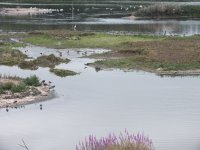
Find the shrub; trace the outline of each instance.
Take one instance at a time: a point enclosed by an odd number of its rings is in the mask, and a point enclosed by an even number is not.
[[[4,89],[2,90],[11,90],[11,89],[14,84],[15,83],[10,82],[6,82],[8,83],[3,84],[2,88]]]
[[[151,140],[147,137],[142,134],[136,134],[138,135],[130,134],[126,131],[123,133],[122,133],[118,136],[114,135],[116,134],[111,134],[107,137],[102,138],[98,139],[94,136],[89,136],[89,138],[84,141],[86,142],[80,142],[79,145],[76,146],[76,150],[153,150],[154,148]]]
[[[40,86],[40,83],[39,78],[35,75],[28,77],[22,81],[24,82],[24,83],[29,86]]]
[[[14,85],[12,86],[11,91],[13,93],[17,93],[24,92],[26,89],[27,88],[25,83],[21,82],[20,84]]]

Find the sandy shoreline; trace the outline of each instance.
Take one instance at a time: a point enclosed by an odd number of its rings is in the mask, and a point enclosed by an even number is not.
[[[15,107],[16,107],[29,104],[36,103],[42,101],[48,100],[54,97],[55,95],[53,91],[49,90],[49,86],[46,86],[42,85],[38,87],[29,87],[29,88],[28,92],[16,93],[15,94],[7,92],[8,93],[0,94],[0,108]],[[4,79],[0,78],[2,79],[0,80],[6,82],[11,80],[8,79]],[[37,91],[38,94],[35,94],[32,89],[31,91],[30,89],[32,88]],[[12,80],[12,82],[17,82],[19,81]],[[1,83],[3,83],[2,81]]]

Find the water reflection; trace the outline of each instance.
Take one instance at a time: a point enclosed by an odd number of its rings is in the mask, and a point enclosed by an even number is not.
[[[0,28],[4,31],[30,31],[35,30],[62,29],[68,29],[73,30],[74,26],[75,23],[76,25],[76,29],[82,31],[86,31],[109,32],[123,33],[136,34],[154,34],[158,35],[160,34],[162,35],[166,33],[166,35],[191,35],[200,34],[200,20],[140,20],[118,19],[114,19],[106,18],[108,19],[95,18],[91,18],[89,19],[85,19],[81,21],[70,22],[64,19],[62,20],[53,20],[55,19],[49,20],[44,19],[26,20],[0,20],[1,27]]]

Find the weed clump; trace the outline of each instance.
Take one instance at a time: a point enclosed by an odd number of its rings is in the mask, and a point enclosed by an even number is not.
[[[27,78],[23,80],[23,83],[28,86],[40,86],[40,82],[38,77],[35,75],[28,77]]]
[[[26,91],[27,87],[27,86],[24,82],[20,82],[20,83],[15,85],[15,84],[10,88],[12,89],[10,89],[12,93],[20,93]]]
[[[57,75],[58,76],[63,77],[76,75],[78,73],[68,70],[61,69],[57,69],[53,68],[55,69],[50,69],[50,73],[51,72]]]
[[[31,86],[34,87],[40,86],[40,81],[38,77],[34,75],[35,76],[31,76],[24,79],[22,80],[21,78],[19,81],[17,80],[10,79],[10,81],[4,83],[0,83],[0,94],[3,94],[7,92],[7,91],[11,91],[13,93],[19,93],[27,91],[27,88],[28,90]]]

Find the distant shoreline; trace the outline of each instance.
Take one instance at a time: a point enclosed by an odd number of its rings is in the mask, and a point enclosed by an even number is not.
[[[3,16],[20,16],[35,15],[44,14],[51,13],[56,10],[52,9],[45,9],[35,8],[29,7],[31,8],[0,8],[0,15]]]

